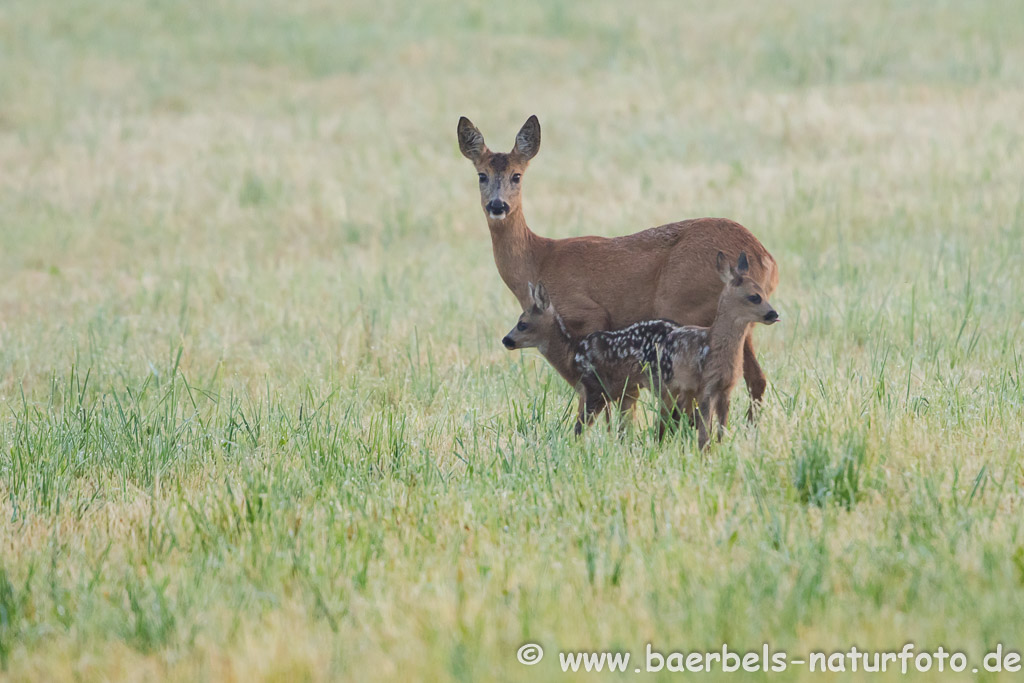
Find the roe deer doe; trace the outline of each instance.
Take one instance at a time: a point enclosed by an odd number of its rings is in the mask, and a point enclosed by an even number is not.
[[[528,282],[544,282],[569,332],[579,337],[598,330],[620,329],[640,320],[667,318],[683,324],[711,325],[722,285],[713,266],[719,250],[734,260],[742,250],[749,256],[750,278],[769,296],[779,283],[775,259],[744,226],[724,218],[701,218],[671,223],[626,236],[610,238],[591,236],[562,239],[541,238],[530,230],[524,217],[521,196],[522,179],[530,160],[539,152],[541,133],[537,117],[532,115],[518,132],[511,153],[491,152],[479,130],[465,117],[460,118],[457,130],[460,151],[472,161],[478,174],[481,201],[491,235],[493,254],[500,276],[524,309],[530,304]],[[743,345],[743,372],[752,400],[750,416],[765,391],[766,381],[755,355],[752,339],[748,333]]]
[[[717,413],[719,441],[727,421],[730,395],[740,374],[743,343],[753,323],[775,324],[780,317],[765,297],[764,290],[748,276],[748,258],[742,251],[734,269],[720,251],[715,267],[724,286],[718,300],[715,318],[710,327],[682,326],[666,320],[646,320],[617,331],[597,331],[582,337],[572,335],[552,303],[543,283],[527,285],[530,302],[511,331],[501,341],[509,349],[535,347],[576,390],[580,397],[575,433],[579,434],[610,403],[618,403],[624,411],[633,406],[641,389],[649,388],[661,398],[660,438],[667,423],[685,413],[693,423],[696,403],[699,448],[706,446],[713,413]]]

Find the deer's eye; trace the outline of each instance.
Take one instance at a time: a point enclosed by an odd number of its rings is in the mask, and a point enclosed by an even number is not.
[[[488,179],[486,175],[487,174],[479,173],[478,175],[479,181],[482,185],[482,183],[486,183]]]
[[[518,331],[524,331],[528,328],[528,324],[524,321],[520,321],[517,325],[516,327]]]
[[[755,294],[748,297],[748,301],[749,301],[753,304],[760,304],[762,300],[760,296],[760,295]]]
[[[519,173],[514,173],[511,177],[511,181],[514,183],[519,183],[521,179],[521,174]]]

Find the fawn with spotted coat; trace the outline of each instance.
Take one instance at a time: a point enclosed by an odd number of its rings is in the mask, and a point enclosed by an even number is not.
[[[682,326],[667,320],[646,320],[615,331],[598,331],[581,337],[572,335],[552,304],[543,282],[529,286],[529,303],[513,329],[501,340],[507,349],[536,348],[579,393],[579,407],[575,430],[576,435],[612,402],[627,410],[634,405],[641,389],[648,388],[661,397],[661,436],[667,423],[684,415],[697,424],[699,448],[705,448],[713,414],[717,414],[719,441],[726,425],[731,393],[742,373],[744,342],[753,323],[774,324],[780,317],[768,301],[762,287],[748,276],[747,254],[741,253],[734,268],[720,251],[715,264],[724,287],[719,297],[716,315],[710,327]]]

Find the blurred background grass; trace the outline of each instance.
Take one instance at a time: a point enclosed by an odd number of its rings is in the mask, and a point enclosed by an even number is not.
[[[0,7],[0,492],[0,660],[13,678],[253,679],[558,677],[553,663],[521,669],[513,652],[527,638],[556,647],[690,648],[720,644],[840,647],[855,643],[893,649],[914,638],[972,651],[1020,638],[1024,585],[1020,529],[1022,410],[1020,345],[1022,321],[1024,7],[1017,2],[709,3],[488,3],[152,2],[7,0]],[[526,219],[543,235],[620,234],[687,217],[721,214],[747,224],[779,260],[782,281],[774,300],[787,323],[758,334],[773,397],[757,430],[741,426],[717,454],[701,462],[686,441],[657,446],[642,429],[624,444],[598,431],[577,445],[566,435],[571,393],[534,354],[506,354],[497,342],[519,311],[495,272],[471,166],[456,150],[455,122],[467,114],[496,149],[510,148],[517,127],[534,112],[543,124],[543,146],[525,181]]]

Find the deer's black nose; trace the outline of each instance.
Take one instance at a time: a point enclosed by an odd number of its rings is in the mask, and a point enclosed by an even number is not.
[[[492,200],[487,204],[486,209],[490,214],[499,215],[507,213],[509,210],[509,206],[506,202],[499,200]]]
[[[515,349],[515,342],[511,338],[511,337],[506,335],[502,340],[503,345],[510,350]]]
[[[775,310],[771,310],[765,315],[764,320],[769,323],[776,322],[779,318],[779,314]]]

